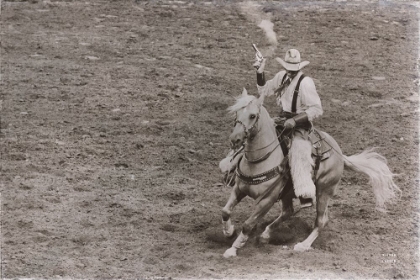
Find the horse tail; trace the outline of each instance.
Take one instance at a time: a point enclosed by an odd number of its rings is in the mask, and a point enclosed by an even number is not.
[[[396,197],[396,192],[400,193],[401,191],[399,187],[393,182],[393,177],[397,175],[391,172],[387,164],[386,158],[374,151],[375,147],[364,151],[361,153],[353,155],[348,157],[343,155],[344,159],[345,168],[358,172],[362,172],[369,177],[369,182],[373,188],[373,190],[376,200],[376,208],[380,211],[385,211],[385,203],[392,200]]]

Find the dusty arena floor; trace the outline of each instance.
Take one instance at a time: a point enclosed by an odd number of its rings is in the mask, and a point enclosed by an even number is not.
[[[250,3],[234,1],[108,1],[92,0],[56,1],[50,0],[12,1],[2,0],[1,5],[1,270],[1,278],[55,278],[226,279],[345,278],[359,279],[418,278],[418,272],[418,124],[418,51],[419,33],[418,8],[405,1],[266,1]],[[326,113],[314,125],[335,137],[345,155],[352,155],[372,146],[385,156],[392,171],[401,175],[394,179],[402,191],[400,199],[388,207],[389,213],[376,212],[373,193],[366,179],[355,173],[346,172],[330,208],[330,223],[309,252],[294,252],[293,245],[304,239],[314,224],[315,208],[302,210],[279,230],[279,238],[270,244],[260,244],[257,238],[266,224],[278,216],[280,208],[277,203],[260,223],[246,246],[235,259],[225,260],[222,255],[232,242],[221,235],[221,210],[228,198],[231,189],[222,186],[218,164],[229,149],[228,137],[234,120],[226,111],[245,86],[250,94],[257,94],[252,43],[257,43],[264,55],[270,48],[269,41],[257,24],[260,17],[273,22],[278,45],[266,68],[269,79],[281,68],[273,56],[283,57],[287,48],[299,48],[304,59],[311,62],[304,72],[314,79]],[[233,220],[238,228],[251,212],[254,202],[248,197],[233,212]],[[266,106],[272,115],[276,114],[275,99],[266,99]]]

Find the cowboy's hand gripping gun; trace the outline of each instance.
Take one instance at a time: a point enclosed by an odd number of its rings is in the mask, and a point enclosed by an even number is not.
[[[255,44],[252,44],[253,47],[256,52],[255,57],[255,62],[253,65],[255,69],[256,67],[257,77],[257,84],[260,86],[264,86],[265,84],[265,76],[264,74],[265,60],[262,54],[257,48]]]
[[[255,54],[255,59],[256,61],[253,66],[258,70],[258,69],[260,66],[264,58],[262,54],[257,48],[255,44],[252,44],[253,47],[256,53]]]

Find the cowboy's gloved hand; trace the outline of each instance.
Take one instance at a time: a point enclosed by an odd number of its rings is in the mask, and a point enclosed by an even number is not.
[[[266,60],[266,59],[261,60],[263,61],[256,60],[256,62],[252,65],[257,69],[257,73],[263,73],[264,71]]]
[[[274,117],[272,118],[274,122],[274,123],[278,124],[281,120],[280,117]]]
[[[284,124],[285,130],[289,130],[293,129],[296,125],[296,123],[294,119],[292,118],[288,119],[287,119]]]
[[[273,117],[273,120],[276,125],[284,125],[284,123],[286,119],[283,117]]]

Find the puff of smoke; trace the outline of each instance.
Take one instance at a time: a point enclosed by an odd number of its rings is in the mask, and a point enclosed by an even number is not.
[[[257,25],[263,30],[264,30],[266,37],[270,45],[268,54],[267,52],[266,55],[267,56],[271,56],[274,52],[274,51],[277,47],[278,43],[276,34],[273,29],[274,25],[271,21],[264,19]]]
[[[251,1],[243,2],[240,6],[241,11],[248,19],[252,21],[260,28],[264,31],[266,38],[269,44],[268,50],[264,50],[263,56],[269,57],[273,55],[275,50],[277,47],[278,43],[276,34],[273,29],[274,25],[271,21],[271,14],[264,13],[260,8],[260,5]]]

